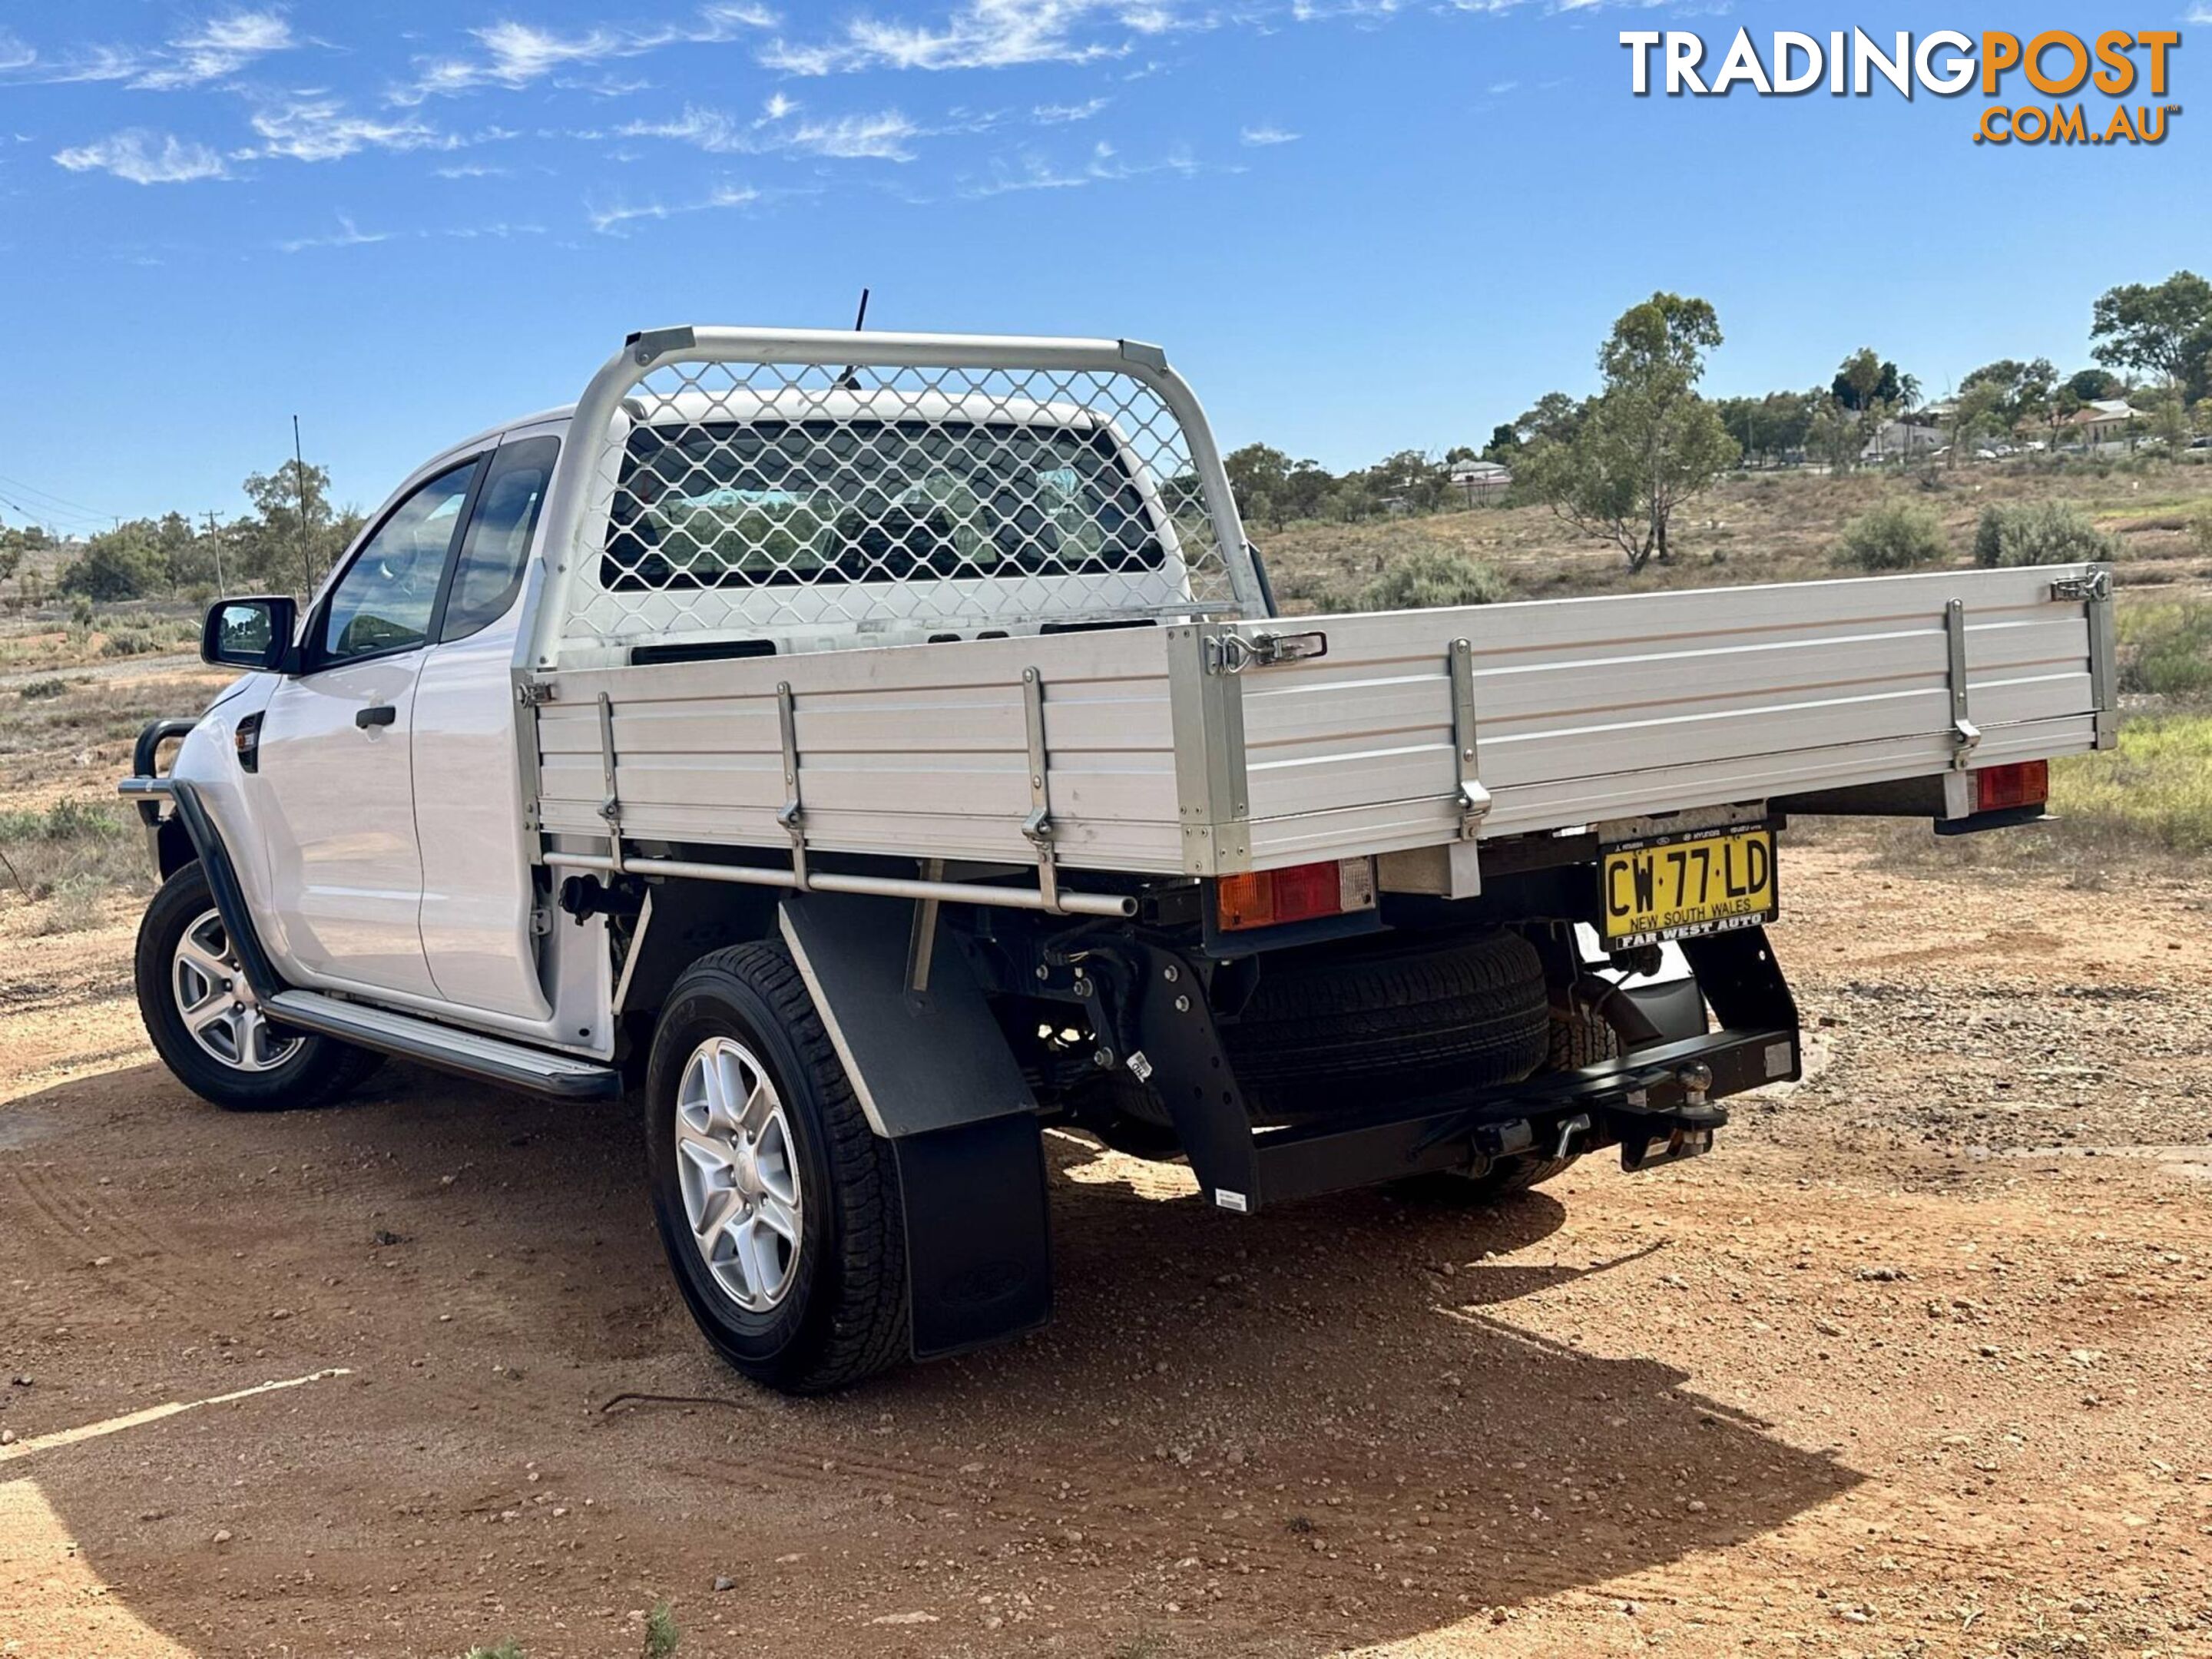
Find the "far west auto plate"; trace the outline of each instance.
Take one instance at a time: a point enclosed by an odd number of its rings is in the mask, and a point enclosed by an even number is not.
[[[1601,848],[1599,907],[1602,942],[1612,950],[1763,924],[1778,914],[1774,833],[1765,826],[1737,826],[1656,836],[1608,845]]]

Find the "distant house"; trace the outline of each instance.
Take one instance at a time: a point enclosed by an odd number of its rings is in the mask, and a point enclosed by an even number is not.
[[[1862,451],[1862,460],[1880,461],[1923,456],[1942,447],[1946,441],[1940,428],[1935,426],[1895,420],[1885,422]]]
[[[2069,439],[2090,446],[2125,440],[2130,425],[2145,417],[2124,398],[2092,400],[2066,420],[2063,427]]]
[[[1449,477],[1450,484],[1463,492],[1470,504],[1503,493],[1511,486],[1512,477],[1510,469],[1498,463],[1484,460],[1463,460],[1451,464]]]

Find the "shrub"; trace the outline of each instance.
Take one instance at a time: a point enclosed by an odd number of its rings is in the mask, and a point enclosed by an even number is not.
[[[1988,507],[1979,519],[1974,546],[1975,562],[1984,568],[2037,566],[2112,559],[2118,550],[2112,538],[2096,529],[2075,507],[2054,501]]]
[[[2201,556],[2212,558],[2212,507],[2199,511],[2190,522],[2189,532],[2195,551]]]
[[[102,642],[101,655],[105,657],[128,657],[155,653],[161,648],[160,642],[149,632],[138,629],[111,633]]]
[[[1948,557],[1950,550],[1941,520],[1931,508],[1910,501],[1893,501],[1878,507],[1845,526],[1838,555],[1839,561],[1869,571],[1908,569]]]
[[[2212,692],[2212,605],[2191,602],[2132,606],[2119,612],[2122,651],[2121,688],[2125,692],[2172,696],[2195,696]]]
[[[1510,598],[1510,586],[1497,571],[1458,555],[1431,546],[1422,546],[1397,557],[1359,592],[1356,608],[1368,611],[1435,608],[1498,603]]]
[[[122,835],[125,826],[109,811],[73,798],[63,798],[43,811],[18,810],[0,813],[0,842],[69,842],[90,837],[106,837]]]
[[[98,806],[64,799],[44,811],[0,811],[0,848],[7,861],[0,866],[0,886],[11,883],[42,908],[33,916],[33,931],[42,934],[73,932],[100,925],[106,896],[118,890],[143,888],[146,874],[144,848],[118,818]]]
[[[19,688],[19,696],[25,702],[53,698],[64,696],[69,689],[66,681],[55,678],[26,683]]]

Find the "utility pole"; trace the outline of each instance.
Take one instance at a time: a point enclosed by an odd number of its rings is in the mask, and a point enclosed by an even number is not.
[[[307,483],[301,441],[299,417],[295,413],[292,418],[295,450],[295,484],[299,507],[301,549],[306,580],[301,595],[303,601],[314,592],[315,581],[309,538],[307,514]]]
[[[204,514],[207,527],[206,533],[213,547],[217,569],[219,599],[227,599],[228,595],[222,562],[222,545],[217,526],[217,516],[215,510],[210,509]]]

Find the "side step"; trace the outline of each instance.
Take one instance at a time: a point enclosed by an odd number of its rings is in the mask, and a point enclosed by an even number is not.
[[[602,1099],[619,1097],[624,1088],[620,1070],[594,1061],[548,1052],[497,1038],[459,1030],[422,1018],[301,989],[286,989],[266,1002],[268,1012],[285,1024],[515,1091],[562,1099]]]

